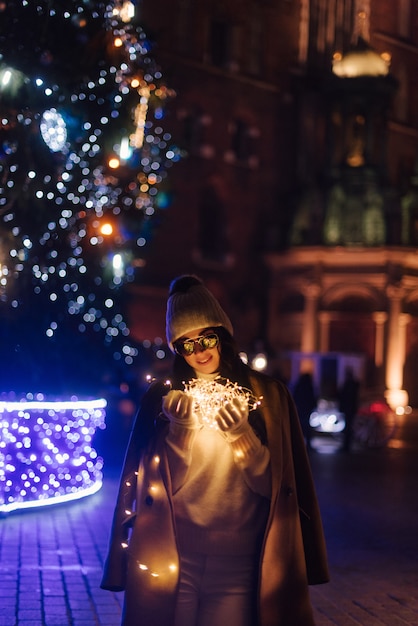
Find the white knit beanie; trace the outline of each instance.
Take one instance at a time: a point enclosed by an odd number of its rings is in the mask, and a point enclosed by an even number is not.
[[[222,326],[233,336],[233,328],[230,320],[212,293],[206,288],[198,277],[191,275],[183,275],[171,281],[167,303],[166,320],[166,332],[167,342],[171,350],[174,351],[173,344],[179,338],[197,329]]]

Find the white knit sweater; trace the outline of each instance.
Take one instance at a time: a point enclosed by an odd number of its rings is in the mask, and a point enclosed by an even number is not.
[[[172,480],[174,512],[180,550],[217,554],[250,554],[256,551],[265,528],[268,513],[271,484],[269,451],[260,441],[249,424],[236,439],[230,441],[227,435],[218,430],[204,426],[189,425],[172,421],[166,441],[168,458]]]

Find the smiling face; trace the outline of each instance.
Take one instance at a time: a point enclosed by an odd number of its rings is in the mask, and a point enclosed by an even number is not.
[[[212,374],[218,372],[220,368],[220,347],[219,342],[215,347],[206,349],[199,344],[195,342],[193,353],[183,357],[190,367],[192,367],[197,373],[206,374]],[[194,340],[205,335],[212,335],[217,331],[210,328],[201,328],[191,332],[181,337],[179,341],[183,340]]]

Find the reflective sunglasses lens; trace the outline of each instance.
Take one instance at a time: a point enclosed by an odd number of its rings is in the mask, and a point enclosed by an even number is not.
[[[218,339],[217,335],[212,334],[214,335],[207,335],[201,338],[199,342],[203,349],[211,349],[215,347],[218,343]]]
[[[185,342],[179,341],[174,344],[174,346],[175,352],[181,356],[187,356],[193,353],[194,348],[194,344],[192,342],[188,341]]]
[[[180,349],[182,354],[188,356],[194,353],[194,341],[185,341],[180,344]]]

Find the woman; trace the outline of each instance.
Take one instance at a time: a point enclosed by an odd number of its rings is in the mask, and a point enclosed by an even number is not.
[[[112,528],[109,551],[101,586],[112,591],[125,590],[123,626],[310,626],[314,624],[307,585],[328,581],[328,575],[322,525],[299,420],[289,393],[283,384],[250,369],[242,362],[235,347],[231,322],[211,292],[195,276],[182,276],[172,282],[167,304],[166,325],[167,342],[175,354],[171,384],[157,382],[152,384],[143,399],[131,436],[125,460]]]

